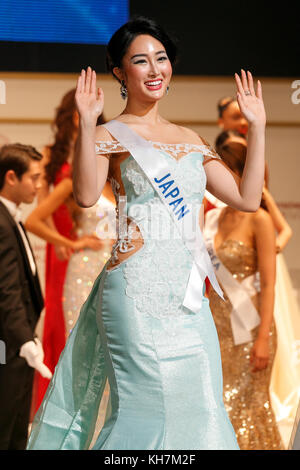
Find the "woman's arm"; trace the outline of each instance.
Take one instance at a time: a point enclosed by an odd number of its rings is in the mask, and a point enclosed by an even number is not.
[[[100,126],[96,127],[97,119],[102,113],[104,105],[104,95],[101,88],[96,89],[96,74],[89,66],[86,74],[83,69],[78,81],[75,98],[79,116],[79,126],[78,135],[75,147],[75,151],[73,163],[73,188],[75,201],[82,207],[90,207],[96,203],[104,187],[107,178],[109,162],[107,158],[96,155],[95,150],[95,140],[102,140],[102,134],[106,131]]]
[[[70,178],[66,178],[61,181],[47,197],[43,198],[39,204],[27,218],[25,224],[26,229],[50,243],[57,245],[62,245],[66,247],[73,248],[73,241],[61,235],[56,229],[51,227],[48,223],[49,219],[58,207],[66,201],[72,192],[72,181]]]
[[[61,235],[58,231],[53,229],[47,225],[46,221],[61,204],[65,203],[72,193],[72,180],[69,178],[65,178],[57,185],[47,198],[42,201],[27,218],[25,224],[26,229],[43,239],[52,244],[59,245],[76,250],[87,248],[98,250],[102,247],[102,241],[97,238],[99,237],[91,236],[85,236],[75,241]]]
[[[270,216],[264,209],[259,209],[253,218],[253,227],[257,253],[258,266],[258,270],[260,274],[260,286],[259,311],[261,319],[257,338],[254,344],[251,354],[251,361],[254,367],[254,371],[260,370],[267,367],[269,358],[269,340],[273,317],[275,291],[276,269],[275,234],[274,226]]]
[[[292,235],[292,230],[290,226],[280,211],[275,201],[266,187],[264,187],[263,192],[263,198],[265,202],[270,215],[273,221],[275,227],[278,234],[276,238],[276,253],[281,252],[288,242]]]
[[[213,194],[218,198],[230,206],[239,210],[254,212],[259,208],[260,204],[264,180],[265,166],[264,154],[265,150],[265,127],[266,119],[262,95],[261,83],[258,80],[257,90],[255,94],[252,75],[248,71],[248,75],[242,70],[242,81],[236,73],[237,97],[241,112],[247,120],[249,124],[247,155],[242,177],[240,178],[226,166],[223,162],[213,159],[208,160],[205,165],[205,169],[207,178],[207,190]]]

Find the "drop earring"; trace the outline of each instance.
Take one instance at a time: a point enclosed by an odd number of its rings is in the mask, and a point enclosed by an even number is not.
[[[166,88],[166,94],[167,96],[170,88],[169,84]]]
[[[122,79],[121,84],[120,93],[123,100],[125,100],[127,98],[128,94],[126,86],[124,81]]]

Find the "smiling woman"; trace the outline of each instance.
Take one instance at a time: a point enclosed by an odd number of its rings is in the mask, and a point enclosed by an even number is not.
[[[151,36],[147,35],[139,35],[130,46],[122,61],[122,67],[113,67],[113,73],[126,89],[127,95],[134,91],[135,95],[142,95],[146,101],[145,93],[149,92],[148,95],[151,101],[153,98],[160,99],[166,91],[170,81],[172,73],[172,67],[165,49],[162,50],[162,46],[160,42]],[[142,53],[137,51],[144,51]]]
[[[146,18],[135,18],[121,27],[113,36],[108,45],[107,63],[111,72],[121,85],[121,94],[127,96],[125,110],[113,120],[101,126],[95,125],[104,105],[104,91],[96,86],[96,73],[90,68],[82,71],[77,83],[76,100],[80,121],[73,167],[73,195],[80,206],[89,207],[97,201],[107,179],[111,182],[117,203],[117,225],[119,232],[111,258],[103,268],[81,310],[79,319],[69,338],[48,391],[34,422],[28,449],[88,449],[93,434],[100,401],[107,379],[110,387],[110,410],[93,448],[99,450],[238,449],[236,438],[223,403],[220,352],[216,330],[204,291],[204,279],[208,276],[215,290],[222,296],[209,256],[205,248],[199,224],[200,208],[206,185],[215,196],[240,210],[255,211],[260,202],[263,182],[265,115],[260,82],[255,92],[253,79],[250,72],[235,76],[239,106],[250,127],[246,166],[241,179],[223,164],[214,151],[192,130],[170,123],[159,114],[158,106],[169,86],[177,48],[160,26]]]
[[[155,91],[160,90],[166,92],[172,73],[172,65],[175,63],[177,55],[177,49],[175,44],[171,39],[157,24],[150,20],[141,19],[135,24],[132,21],[132,28],[128,29],[123,26],[115,34],[109,43],[107,53],[107,66],[110,71],[126,90],[126,97],[128,92],[128,86],[136,92],[137,81],[142,80],[145,87],[150,91]],[[129,79],[128,73],[135,75],[135,80]],[[127,71],[125,75],[125,67]]]

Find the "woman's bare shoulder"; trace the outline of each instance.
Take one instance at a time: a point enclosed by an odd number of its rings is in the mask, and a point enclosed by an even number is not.
[[[109,132],[106,128],[101,125],[100,125],[96,127],[95,138],[96,136],[96,143],[97,141],[102,142],[108,142],[117,140],[109,133]]]
[[[272,219],[270,215],[266,210],[261,207],[257,210],[257,211],[251,214],[253,223],[255,228],[259,230],[262,229],[266,229],[270,228],[274,229],[274,227]]]
[[[187,143],[189,143],[197,145],[202,145],[206,143],[203,138],[198,135],[195,131],[187,127],[181,126],[178,125],[177,127],[179,131],[182,135],[184,139]]]

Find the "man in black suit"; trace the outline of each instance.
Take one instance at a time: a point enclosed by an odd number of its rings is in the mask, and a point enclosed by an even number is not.
[[[34,371],[35,368],[43,375],[50,378],[52,374],[43,362],[43,348],[35,333],[35,328],[44,305],[34,255],[24,228],[20,220],[20,203],[32,203],[40,186],[40,161],[43,156],[31,146],[17,144],[3,145],[0,151],[0,336],[1,344],[5,346],[5,358],[0,361],[0,450],[21,450],[26,448]]]

